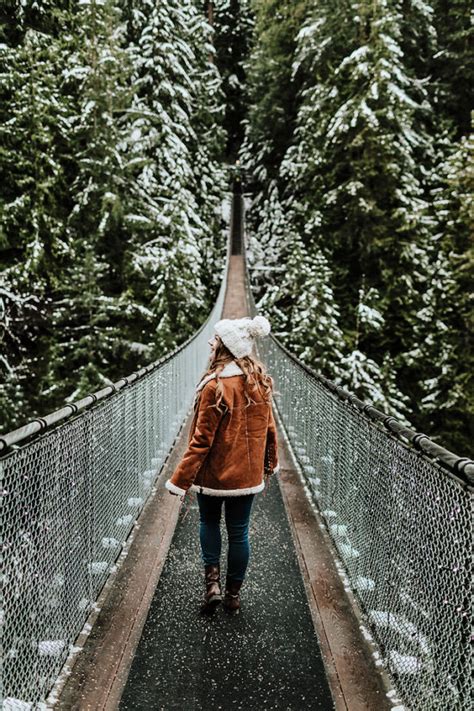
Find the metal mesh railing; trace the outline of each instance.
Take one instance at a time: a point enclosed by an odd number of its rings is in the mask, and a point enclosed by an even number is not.
[[[366,622],[362,630],[366,637],[375,639],[381,652],[374,662],[387,670],[406,709],[412,711],[469,711],[472,707],[471,655],[472,595],[472,547],[473,463],[438,447],[425,436],[424,447],[441,454],[445,462],[460,467],[458,477],[422,452],[408,445],[362,411],[338,388],[305,366],[274,338],[262,340],[258,351],[276,381],[275,403],[307,485],[308,492],[337,550],[341,575],[356,596]],[[249,288],[250,312],[255,316],[256,308]],[[368,408],[374,418],[384,416],[373,408]],[[406,435],[410,431],[396,427]]]
[[[328,531],[336,547],[350,586],[356,595],[382,653],[378,662],[387,668],[407,709],[423,711],[471,709],[470,644],[472,557],[472,493],[467,485],[457,480],[418,451],[409,448],[350,406],[339,400],[311,375],[290,359],[275,340],[268,340],[263,355],[276,381],[276,404],[317,508],[324,518]]]
[[[191,404],[196,384],[206,365],[207,342],[222,312],[229,259],[227,254],[225,271],[219,295],[209,319],[194,337],[176,351],[152,366],[138,378],[125,379],[120,390],[12,452],[0,460],[2,483],[2,512],[0,525],[3,549],[1,614],[3,662],[2,679],[2,708],[38,708],[53,686],[107,579],[148,497]]]

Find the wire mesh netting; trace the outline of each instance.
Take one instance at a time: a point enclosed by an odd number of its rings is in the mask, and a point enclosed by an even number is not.
[[[213,332],[213,325],[222,315],[226,278],[225,273],[219,295],[207,323],[187,345],[147,374],[88,410],[17,449],[0,460],[2,483],[2,512],[0,525],[3,549],[2,582],[2,708],[39,708],[57,679],[61,669],[98,598],[151,491],[189,409],[198,380],[206,364],[207,342]]]
[[[312,498],[324,521],[337,550],[349,583],[359,602],[369,628],[381,651],[376,663],[387,669],[406,708],[414,711],[471,709],[471,654],[470,650],[472,563],[472,493],[467,485],[371,421],[347,401],[342,401],[286,353],[276,339],[266,339],[259,351],[275,380],[276,390],[275,401]]]

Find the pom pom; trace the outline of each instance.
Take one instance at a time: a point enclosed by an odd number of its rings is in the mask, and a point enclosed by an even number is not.
[[[256,316],[249,322],[248,326],[248,330],[251,336],[256,337],[263,337],[269,334],[271,329],[269,321],[265,317],[261,316]]]

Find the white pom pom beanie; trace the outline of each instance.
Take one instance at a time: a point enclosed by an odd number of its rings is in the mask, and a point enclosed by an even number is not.
[[[220,338],[232,354],[237,358],[241,358],[251,354],[255,338],[265,336],[269,334],[271,329],[269,321],[264,316],[257,316],[252,319],[248,317],[239,319],[224,319],[217,322],[214,327],[215,332]]]

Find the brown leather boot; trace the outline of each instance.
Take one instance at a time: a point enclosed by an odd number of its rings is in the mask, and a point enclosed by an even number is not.
[[[242,585],[243,581],[239,581],[233,580],[226,576],[225,594],[223,602],[223,605],[226,612],[232,615],[238,614],[240,610],[240,596],[239,592]]]
[[[222,600],[222,596],[220,584],[220,565],[209,564],[205,566],[205,577],[206,591],[202,605],[200,610],[201,614],[212,614],[215,610],[217,606]]]

